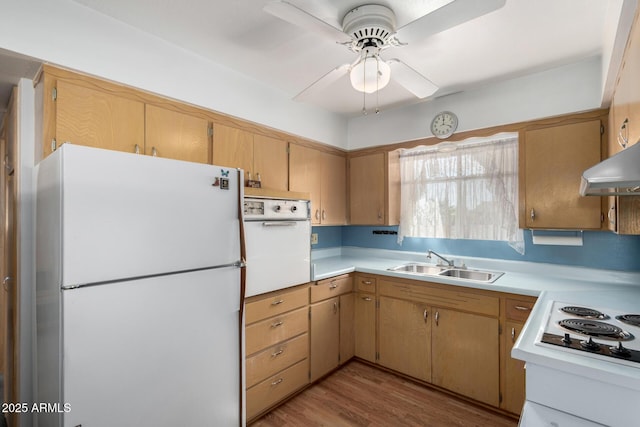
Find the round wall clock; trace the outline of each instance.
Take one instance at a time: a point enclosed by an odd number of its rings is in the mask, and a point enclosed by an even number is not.
[[[432,134],[438,138],[443,139],[447,138],[453,134],[457,128],[458,124],[458,120],[457,116],[453,113],[448,111],[444,111],[437,114],[433,119],[431,123],[431,130]]]

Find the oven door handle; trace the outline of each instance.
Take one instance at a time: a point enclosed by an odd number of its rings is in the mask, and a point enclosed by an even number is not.
[[[273,221],[271,222],[264,222],[261,224],[265,227],[275,227],[273,226],[280,227],[296,226],[298,221]]]

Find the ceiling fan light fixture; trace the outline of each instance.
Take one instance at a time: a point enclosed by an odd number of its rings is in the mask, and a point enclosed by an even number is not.
[[[391,75],[391,70],[388,64],[377,55],[365,55],[360,61],[353,66],[350,72],[350,80],[353,88],[360,92],[373,93],[383,88],[389,83]]]

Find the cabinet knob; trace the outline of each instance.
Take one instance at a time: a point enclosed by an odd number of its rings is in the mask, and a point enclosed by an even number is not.
[[[428,313],[427,309],[424,309],[423,316],[424,321],[427,322],[428,317]]]
[[[531,207],[530,216],[532,221],[536,220],[535,219],[536,213],[535,215],[535,210],[532,208]]]
[[[435,321],[437,327],[439,324],[439,313],[440,312],[436,311],[435,316]]]
[[[157,149],[154,147],[152,147],[151,154],[153,157],[157,157],[158,153]]]
[[[315,218],[316,220],[320,220],[320,213],[319,209],[316,209],[315,214]]]
[[[140,154],[140,148],[139,144],[135,144],[134,147],[134,153],[136,154]]]
[[[512,342],[515,342],[515,329],[513,326],[511,329],[511,336]]]

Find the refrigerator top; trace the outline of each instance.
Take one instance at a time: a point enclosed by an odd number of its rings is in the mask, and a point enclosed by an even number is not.
[[[113,281],[232,264],[240,260],[240,203],[242,196],[242,177],[237,169],[66,144],[43,160],[38,166],[37,206],[38,270],[52,273],[59,264],[60,283],[62,287]]]

